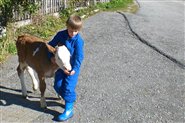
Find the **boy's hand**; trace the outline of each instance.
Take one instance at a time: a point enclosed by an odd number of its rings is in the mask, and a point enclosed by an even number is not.
[[[75,73],[75,71],[73,69],[70,73],[66,68],[64,71],[64,73],[67,75],[74,75]]]
[[[74,75],[75,73],[75,71],[73,69],[70,73],[70,75]]]

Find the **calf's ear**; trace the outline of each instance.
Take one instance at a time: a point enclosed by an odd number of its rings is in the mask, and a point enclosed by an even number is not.
[[[54,54],[56,53],[56,49],[50,45],[46,43],[46,47],[48,48],[48,51]]]

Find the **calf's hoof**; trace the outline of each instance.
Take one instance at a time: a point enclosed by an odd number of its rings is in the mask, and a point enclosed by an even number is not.
[[[36,91],[38,90],[39,86],[37,85],[33,85],[33,90]]]
[[[44,104],[41,103],[40,105],[42,107],[40,108],[47,109],[47,104],[46,103]]]
[[[25,99],[28,99],[29,98],[28,95],[23,95],[21,96]]]
[[[41,108],[47,108],[47,105],[44,97],[41,97],[40,104]]]
[[[33,87],[33,91],[37,91],[39,89],[37,87]]]

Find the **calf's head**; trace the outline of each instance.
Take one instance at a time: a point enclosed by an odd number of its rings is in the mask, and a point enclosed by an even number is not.
[[[47,44],[46,44],[50,53],[51,51],[53,53],[55,57],[55,61],[58,66],[63,70],[67,69],[68,70],[70,71],[72,68],[70,62],[70,53],[66,47],[64,45],[56,47],[57,48],[54,48],[51,46]]]

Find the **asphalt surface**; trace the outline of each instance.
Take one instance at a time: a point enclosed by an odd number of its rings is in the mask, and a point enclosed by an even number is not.
[[[172,23],[174,21],[183,20],[185,16],[180,16],[179,13],[184,8],[184,4],[182,1],[178,2],[160,2],[160,5],[154,1],[147,2],[146,1],[138,1],[140,4],[140,10],[135,14],[111,12],[102,12],[90,17],[84,21],[84,26],[82,31],[82,35],[85,40],[85,59],[83,63],[78,85],[76,89],[78,96],[78,98],[75,104],[75,114],[72,119],[66,121],[69,123],[181,123],[185,122],[184,116],[185,106],[185,80],[184,68],[167,57],[141,41],[132,31],[136,33],[151,45],[156,47],[162,52],[169,55],[181,63],[183,63],[184,58],[181,52],[183,52],[184,44],[183,46],[184,37],[182,34],[185,30],[181,28],[179,23],[183,26],[184,22]],[[25,99],[21,97],[20,83],[16,73],[17,61],[17,56],[13,56],[8,59],[6,63],[0,65],[0,89],[1,93],[0,98],[1,118],[0,120],[2,123],[7,122],[28,122],[32,123],[43,122],[58,122],[54,119],[59,113],[63,112],[63,101],[58,100],[58,99],[53,88],[53,79],[47,79],[46,100],[49,108],[44,110],[39,107],[39,91],[33,92],[30,78],[26,76],[27,83],[26,83],[29,94],[29,98]],[[164,23],[165,15],[168,18],[169,13],[161,14],[167,12],[166,8],[170,11],[174,11],[178,19],[171,18]],[[169,24],[173,25],[175,35],[168,35],[169,28]],[[173,4],[172,9],[168,6]],[[153,20],[158,20],[154,24]],[[153,12],[148,11],[150,8]],[[130,26],[133,30],[130,29],[128,23]]]
[[[183,47],[185,42],[184,37],[185,26],[184,22],[185,16],[185,8],[184,1],[182,0],[138,0],[140,7],[140,8],[136,15],[134,16],[127,14],[127,17],[131,25],[133,30],[142,38],[148,42],[153,46],[157,48],[157,49],[173,59],[176,59],[178,63],[179,62],[183,64],[185,64],[185,47]]]

